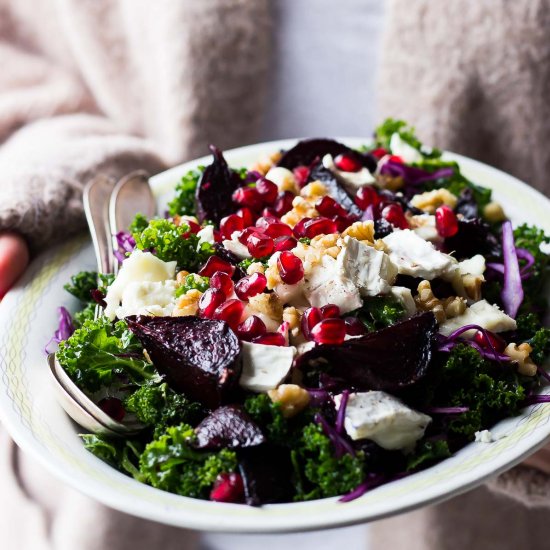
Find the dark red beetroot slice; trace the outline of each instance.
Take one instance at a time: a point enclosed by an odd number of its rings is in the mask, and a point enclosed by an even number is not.
[[[392,392],[411,385],[421,379],[426,374],[434,350],[437,331],[437,323],[433,314],[428,312],[416,316],[384,329],[347,341],[340,345],[319,345],[297,359],[297,367],[304,371],[315,367],[317,361],[324,358],[330,365],[329,375],[345,380],[348,385],[358,390],[379,390]]]
[[[361,216],[363,212],[355,203],[353,198],[339,182],[332,172],[326,168],[324,166],[320,161],[318,164],[311,169],[309,181],[319,180],[327,187],[329,195],[341,206],[351,214],[358,216]]]
[[[373,172],[376,168],[376,161],[369,155],[364,155],[335,140],[323,138],[315,138],[300,141],[293,147],[284,153],[277,165],[288,169],[292,169],[298,166],[308,166],[317,159],[321,159],[325,154],[330,154],[334,157],[340,154],[345,154],[350,156],[357,160],[364,166]]]
[[[199,221],[212,220],[217,226],[222,218],[234,212],[236,208],[233,203],[232,198],[233,193],[242,183],[238,175],[228,167],[221,151],[211,144],[210,149],[214,157],[213,163],[206,167],[198,184],[196,192],[196,210]]]
[[[292,485],[293,473],[289,450],[278,447],[264,445],[238,450],[239,462],[239,470],[243,480],[245,492],[246,503],[253,506],[274,503],[288,502],[292,500],[294,490]]]
[[[196,438],[195,447],[201,449],[240,448],[256,446],[265,442],[265,438],[260,429],[248,415],[239,406],[233,405],[229,405],[220,407],[214,411],[201,422],[195,430]]]
[[[147,351],[156,367],[171,388],[190,397],[211,409],[217,408],[227,396],[239,377],[242,366],[240,359],[241,345],[236,335],[225,322],[189,316],[181,317],[167,317],[129,316],[126,320],[131,331],[135,334]]]

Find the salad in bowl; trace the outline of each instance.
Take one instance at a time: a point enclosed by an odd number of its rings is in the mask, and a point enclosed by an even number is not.
[[[349,501],[375,487],[430,467],[475,440],[490,440],[492,425],[529,405],[549,399],[535,391],[550,378],[542,367],[550,348],[550,330],[542,325],[547,308],[541,298],[549,267],[550,238],[537,228],[525,224],[514,228],[490,191],[464,178],[457,163],[445,160],[440,151],[423,146],[406,123],[389,119],[377,128],[373,143],[356,150],[332,139],[307,139],[243,168],[229,168],[221,151],[212,146],[212,164],[192,170],[181,179],[165,216],[149,220],[138,213],[128,232],[117,234],[119,268],[116,276],[84,272],[75,274],[65,288],[82,302],[82,309],[73,315],[61,308],[56,359],[73,381],[112,418],[141,423],[138,434],[116,438],[83,433],[85,448],[118,470],[156,488],[188,497],[254,505],[311,500],[336,496]]]

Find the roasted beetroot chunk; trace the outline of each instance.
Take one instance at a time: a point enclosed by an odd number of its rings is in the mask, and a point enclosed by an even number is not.
[[[331,171],[325,168],[323,164],[320,162],[311,169],[309,181],[319,180],[326,186],[329,196],[333,199],[350,214],[357,216],[362,216],[362,211],[355,203],[353,198],[340,183]]]
[[[195,447],[201,449],[242,448],[256,446],[265,442],[265,438],[260,429],[247,413],[243,411],[241,407],[236,405],[229,405],[220,407],[214,411],[201,422],[195,430],[196,438]]]
[[[228,395],[238,379],[242,366],[240,360],[241,347],[238,338],[225,322],[189,316],[181,317],[165,317],[131,316],[126,318],[129,328],[138,338],[149,354],[155,366],[171,388],[190,397],[211,409],[217,408]]]
[[[364,155],[335,140],[323,138],[314,138],[300,141],[293,147],[285,152],[278,163],[279,166],[291,169],[301,166],[308,166],[317,159],[321,159],[325,154],[330,154],[334,157],[341,154],[347,155],[357,160],[361,165],[366,167],[373,171],[376,167],[376,161],[369,155]]]
[[[330,366],[329,375],[345,381],[346,386],[359,390],[379,390],[393,392],[413,384],[425,375],[433,353],[437,331],[437,323],[433,314],[428,312],[413,317],[389,327],[345,342],[339,345],[319,345],[299,357],[297,365],[303,372],[316,367],[320,359],[326,361]]]
[[[196,210],[198,219],[201,223],[206,220],[212,221],[217,225],[223,217],[227,216],[233,213],[235,209],[232,199],[233,192],[242,184],[241,180],[237,174],[230,169],[221,151],[211,144],[210,149],[214,157],[213,163],[206,167],[197,186],[196,195]]]
[[[259,506],[265,504],[287,502],[291,501],[295,490],[292,481],[292,466],[288,449],[266,445],[248,448],[238,451],[240,473],[242,477],[244,485],[246,504],[254,506]]]

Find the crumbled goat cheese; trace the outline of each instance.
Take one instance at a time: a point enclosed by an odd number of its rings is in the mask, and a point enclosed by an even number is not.
[[[399,133],[393,133],[390,139],[389,147],[393,155],[399,156],[407,164],[412,164],[416,162],[420,162],[423,158],[421,153],[417,149],[413,147],[402,139]]]
[[[356,172],[347,172],[338,169],[334,163],[332,155],[328,154],[323,157],[322,162],[324,167],[332,172],[337,179],[344,185],[348,191],[354,195],[362,187],[375,183],[375,178],[365,166]]]
[[[232,253],[236,256],[241,260],[248,259],[252,257],[248,250],[248,248],[237,239],[240,234],[239,230],[232,233],[230,240],[223,240],[222,244],[225,249]]]

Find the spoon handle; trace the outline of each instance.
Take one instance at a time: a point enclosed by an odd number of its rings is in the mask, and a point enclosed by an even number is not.
[[[83,204],[92,239],[97,260],[98,268],[99,273],[111,273],[113,270],[113,265],[112,242],[110,232],[108,228],[108,206],[110,197],[113,190],[113,180],[105,176],[98,176],[86,184],[83,195]]]

